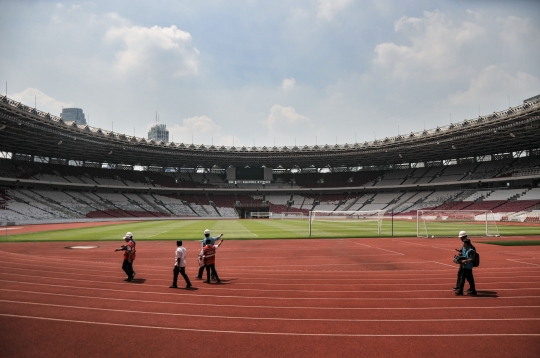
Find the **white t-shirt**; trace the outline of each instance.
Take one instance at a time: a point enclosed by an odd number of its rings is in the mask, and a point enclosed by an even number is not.
[[[185,267],[186,265],[186,249],[182,246],[178,247],[177,246],[175,261],[175,266],[177,266],[178,260],[179,258],[180,260],[180,267]]]

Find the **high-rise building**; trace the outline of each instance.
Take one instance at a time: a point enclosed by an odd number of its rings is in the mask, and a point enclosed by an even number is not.
[[[63,108],[60,117],[66,121],[74,121],[78,124],[87,124],[83,110],[79,108]]]
[[[149,132],[148,133],[148,139],[153,139],[156,141],[160,141],[169,142],[169,132],[170,131],[166,130],[166,125],[164,124],[157,124],[153,126],[152,126]]]

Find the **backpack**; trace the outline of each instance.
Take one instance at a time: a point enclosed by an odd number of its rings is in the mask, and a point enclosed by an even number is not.
[[[474,254],[473,261],[473,267],[478,267],[480,263],[480,256],[476,251],[475,249],[471,249],[467,251],[467,257],[468,255],[471,250]]]
[[[473,262],[473,267],[478,267],[480,263],[480,256],[475,250],[475,256]]]

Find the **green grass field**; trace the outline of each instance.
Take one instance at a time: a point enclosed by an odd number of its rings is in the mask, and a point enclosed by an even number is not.
[[[195,240],[202,239],[204,229],[209,228],[214,236],[220,233],[224,233],[226,239],[294,239],[309,238],[308,220],[262,220],[196,220],[152,221],[137,222],[76,229],[71,229],[25,234],[6,234],[0,230],[0,242],[27,241],[103,241],[120,240],[127,231],[132,231],[136,240]],[[376,222],[362,222],[350,221],[315,221],[313,225],[312,236],[316,238],[385,237],[392,237],[392,221],[383,221],[381,235],[377,233]],[[479,224],[449,222],[432,224],[427,228],[429,237],[457,237],[459,230],[466,230],[471,237],[482,236],[485,231],[485,225]],[[540,235],[540,226],[514,225],[510,226],[498,225],[499,236]],[[416,221],[401,221],[395,220],[393,230],[393,236],[404,237],[416,237]]]
[[[521,240],[517,241],[484,241],[483,243],[502,246],[538,246],[540,245],[540,241],[538,240],[534,240],[524,241]]]

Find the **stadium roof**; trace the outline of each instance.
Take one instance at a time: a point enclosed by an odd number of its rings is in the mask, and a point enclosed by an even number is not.
[[[148,166],[152,167],[223,168],[231,166],[263,166],[273,168],[324,168],[380,166],[394,164],[439,161],[521,151],[540,148],[540,99],[530,100],[521,105],[488,115],[433,129],[362,143],[294,147],[233,147],[160,142],[113,132],[67,121],[0,95],[0,151],[25,154],[35,156],[101,163]]]

